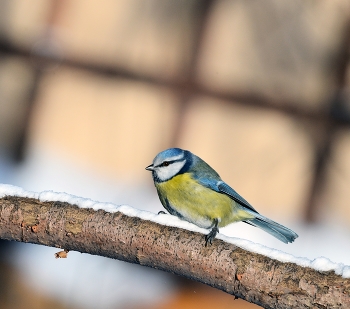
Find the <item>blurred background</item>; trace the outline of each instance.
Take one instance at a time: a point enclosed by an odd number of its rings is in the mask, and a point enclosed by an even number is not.
[[[241,222],[220,230],[225,235],[244,238],[303,257],[313,258],[325,256],[336,262],[350,264],[350,97],[349,92],[350,2],[346,0],[292,1],[270,0],[112,0],[96,1],[74,0],[0,0],[0,182],[16,185],[32,191],[52,190],[156,212],[162,209],[149,173],[144,169],[159,151],[175,146],[190,150],[205,160],[233,187],[261,213],[295,230],[301,236],[292,244],[286,245],[266,234]],[[136,308],[259,308],[222,292],[163,272],[105,258],[70,252],[67,260],[55,260],[55,248],[0,241],[0,308]]]

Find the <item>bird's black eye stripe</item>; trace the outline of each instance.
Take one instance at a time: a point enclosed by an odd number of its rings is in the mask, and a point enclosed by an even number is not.
[[[176,161],[165,161],[163,162],[158,166],[160,167],[164,167],[168,166],[172,163]]]
[[[164,167],[168,166],[173,163],[183,161],[183,159],[178,159],[180,160],[165,161],[155,167]]]

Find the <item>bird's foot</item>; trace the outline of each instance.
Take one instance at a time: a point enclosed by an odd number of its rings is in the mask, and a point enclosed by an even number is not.
[[[212,241],[216,236],[219,232],[219,230],[217,226],[214,226],[211,230],[208,235],[205,236],[205,245],[207,248],[208,242],[211,246],[212,242]]]
[[[158,215],[162,214],[166,214],[167,213],[163,211],[159,211],[158,214]]]

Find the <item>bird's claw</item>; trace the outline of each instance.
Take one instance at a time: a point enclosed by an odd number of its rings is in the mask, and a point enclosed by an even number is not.
[[[217,227],[213,227],[209,233],[209,234],[205,236],[205,245],[207,248],[209,242],[210,246],[212,243],[212,241],[216,236],[219,232],[219,229]]]
[[[167,213],[163,211],[159,211],[158,214],[158,215],[162,214],[166,214]]]

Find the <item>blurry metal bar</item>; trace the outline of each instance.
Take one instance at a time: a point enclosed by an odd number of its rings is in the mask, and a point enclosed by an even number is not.
[[[350,21],[349,21],[344,33],[343,47],[340,51],[335,64],[335,72],[334,76],[337,78],[336,87],[337,87],[331,100],[329,112],[329,119],[323,119],[324,121],[320,123],[319,128],[321,132],[313,132],[313,138],[316,142],[314,156],[314,166],[313,179],[309,193],[306,201],[304,218],[306,222],[317,222],[320,203],[320,198],[327,181],[327,168],[333,152],[333,144],[337,130],[336,123],[331,119],[336,120],[340,123],[344,122],[348,125],[349,115],[345,108],[346,102],[345,103],[344,91],[347,86],[347,70],[350,63]]]
[[[196,11],[197,16],[194,18],[193,33],[192,32],[193,41],[192,48],[188,65],[186,66],[187,70],[183,75],[183,83],[190,86],[195,83],[197,70],[198,70],[198,62],[210,14],[212,7],[216,0],[202,0],[197,3],[198,7]],[[191,98],[195,93],[195,91],[191,91],[191,87],[182,87],[180,91],[175,93],[179,96],[179,102],[177,105],[177,112],[173,134],[170,140],[170,144],[166,148],[178,146],[181,137],[186,129],[184,124],[187,112],[191,103]]]
[[[38,90],[38,86],[40,82],[42,73],[39,69],[35,69],[32,82],[31,87],[27,96],[26,104],[23,107],[25,110],[24,116],[21,125],[18,136],[16,136],[16,140],[14,144],[15,146],[12,153],[12,159],[16,162],[20,162],[24,160],[28,141],[29,129],[30,123],[35,105],[36,100],[36,95]]]
[[[212,97],[223,101],[223,103],[227,102],[232,103],[243,104],[248,107],[272,109],[292,116],[304,119],[308,121],[323,121],[325,120],[333,122],[337,125],[350,126],[350,118],[349,114],[341,114],[328,113],[318,110],[312,110],[301,107],[301,103],[297,105],[292,101],[281,98],[264,97],[259,94],[248,93],[236,91],[229,92],[222,90],[211,89],[192,80],[190,81],[159,77],[132,71],[120,66],[111,67],[107,65],[83,61],[69,58],[63,59],[54,55],[34,55],[27,48],[16,46],[12,43],[0,38],[0,52],[21,56],[30,60],[34,58],[42,62],[46,61],[63,65],[101,75],[114,78],[120,78],[147,83],[154,85],[168,88],[175,92],[186,92],[192,95],[196,95]]]
[[[38,58],[37,61],[33,67],[34,71],[34,75],[30,91],[29,90],[27,101],[25,106],[26,112],[22,123],[19,135],[15,144],[15,148],[13,154],[13,159],[17,162],[21,162],[24,158],[28,140],[29,130],[30,123],[35,106],[38,90],[46,64],[43,58]],[[55,0],[50,2],[51,4],[48,11],[45,33],[42,34],[40,47],[43,53],[49,48],[50,41],[52,38],[52,32],[61,14],[65,1],[63,0]],[[7,53],[14,55],[23,55],[23,51],[19,53],[14,51],[13,47],[7,50],[8,43],[0,46],[0,52]],[[31,57],[28,50],[26,57]]]

